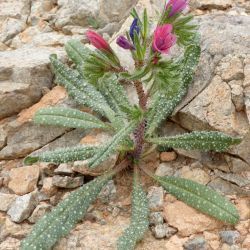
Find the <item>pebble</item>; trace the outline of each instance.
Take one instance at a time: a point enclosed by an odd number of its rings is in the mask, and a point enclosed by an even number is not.
[[[55,175],[54,177],[53,175],[52,183],[54,186],[62,188],[76,188],[82,186],[84,182],[84,177],[75,177],[75,178],[68,176],[63,176]]]
[[[163,216],[161,212],[151,212],[149,218],[150,225],[154,225],[154,226],[163,224],[164,222]]]
[[[160,160],[163,162],[170,162],[176,160],[177,156],[176,152],[174,151],[170,152],[162,152],[160,155]]]
[[[229,230],[227,231],[221,231],[219,234],[222,241],[223,242],[229,244],[227,245],[232,245],[236,244],[240,237],[240,233],[238,231],[234,230]]]
[[[164,196],[164,191],[162,187],[151,186],[149,189],[147,197],[148,197],[149,207],[151,211],[159,211],[163,210]]]
[[[202,237],[196,237],[196,238],[188,240],[183,246],[185,250],[207,250],[206,240]]]
[[[115,199],[116,198],[116,194],[117,192],[116,187],[113,180],[111,180],[106,184],[108,185],[104,186],[100,193],[98,197],[101,201],[102,202],[106,204]]]

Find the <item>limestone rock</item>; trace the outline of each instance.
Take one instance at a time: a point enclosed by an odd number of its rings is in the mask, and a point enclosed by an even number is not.
[[[52,206],[46,203],[42,203],[38,205],[35,209],[31,215],[28,219],[29,222],[31,223],[35,223],[43,216],[48,212],[50,212],[52,208]]]
[[[28,218],[32,212],[35,208],[37,204],[37,202],[36,197],[34,193],[30,193],[22,196],[19,196],[11,206],[9,210],[8,209],[8,214],[13,222],[15,222],[19,223]]]
[[[17,113],[23,109],[30,106],[39,100],[42,96],[42,92],[44,88],[51,88],[52,84],[53,76],[49,66],[49,55],[56,52],[61,59],[64,54],[63,50],[58,49],[56,50],[52,48],[42,48],[28,47],[26,46],[25,48],[9,51],[0,52],[0,78],[1,82],[0,87],[0,118],[10,116]]]
[[[159,187],[153,186],[149,188],[147,197],[148,197],[149,206],[150,210],[155,211],[161,211],[163,208],[164,195],[164,191],[162,187]]]
[[[19,195],[23,195],[31,192],[35,190],[36,189],[37,183],[39,176],[40,171],[39,166],[35,165],[31,166],[27,166],[18,168],[11,169],[10,174],[10,181],[8,187],[17,194]]]
[[[17,197],[16,195],[12,194],[10,194],[0,193],[0,211],[2,211],[7,212],[11,205],[15,200]]]
[[[164,204],[164,217],[167,223],[172,226],[178,229],[178,233],[179,235],[184,237],[203,232],[206,230],[213,230],[221,227],[223,224],[212,218],[199,212],[180,201],[177,200],[172,203],[168,202]]]
[[[75,178],[68,176],[63,176],[55,175],[54,177],[53,175],[52,183],[54,186],[62,188],[74,188],[82,186],[84,181],[83,177],[75,177]]]

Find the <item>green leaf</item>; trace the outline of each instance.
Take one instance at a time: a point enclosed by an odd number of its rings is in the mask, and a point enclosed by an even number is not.
[[[205,151],[213,150],[219,152],[225,151],[226,150],[232,145],[239,144],[242,140],[238,138],[233,138],[229,136],[219,132],[212,132],[202,131],[200,132],[193,132],[174,136],[170,137],[166,137],[154,138],[148,139],[149,142],[159,145],[174,148],[180,148],[188,150],[192,150],[197,149]]]
[[[67,108],[55,107],[51,107],[49,108],[45,108],[41,109],[35,114],[34,118],[34,122],[39,124],[60,126],[72,128],[76,128],[89,129],[98,128],[108,130],[112,129],[111,128],[111,127],[92,115],[75,109]]]
[[[180,178],[174,177],[161,177],[155,176],[154,179],[162,185],[168,192],[187,204],[198,210],[202,211],[202,212],[218,219],[224,222],[232,224],[236,224],[239,220],[239,216],[238,212],[233,204],[226,199],[210,188],[192,181]]]
[[[65,49],[69,57],[76,65],[83,64],[88,58],[92,51],[85,46],[78,40],[71,40],[65,44]]]
[[[30,165],[28,164],[39,162],[37,161],[44,162],[49,162],[58,164],[63,163],[85,160],[91,158],[95,154],[98,149],[97,147],[87,146],[75,146],[77,147],[66,148],[62,148],[52,151],[48,152],[44,152],[39,155],[31,155],[27,157],[26,157],[24,161],[25,165]]]
[[[21,250],[31,250],[40,249],[42,250],[51,249],[56,242],[62,237],[67,235],[74,226],[83,218],[86,213],[88,208],[94,201],[103,187],[110,179],[112,175],[105,175],[97,178],[69,194],[66,199],[59,203],[57,207],[53,209],[51,213],[47,214],[40,219],[33,228],[32,232],[22,242],[21,246]]]
[[[140,69],[134,70],[136,71],[131,74],[126,72],[124,72],[120,73],[120,78],[125,79],[129,81],[133,81],[140,80],[147,75],[150,71],[150,65],[147,65],[145,66]]]
[[[93,168],[97,167],[100,163],[107,159],[117,148],[118,146],[123,144],[127,138],[133,131],[139,122],[140,121],[133,121],[126,125],[116,134],[114,136],[110,141],[99,149],[94,156],[94,157],[89,160],[89,165],[88,163],[89,168]]]
[[[91,108],[102,115],[104,115],[110,120],[114,119],[115,114],[99,91],[97,91],[95,87],[79,77],[79,75],[74,71],[70,69],[63,64],[53,56],[51,56],[50,59],[53,66],[54,71],[56,75],[58,82],[66,88],[69,95],[72,96],[77,103],[87,106]]]
[[[120,250],[131,250],[135,249],[136,243],[142,239],[146,231],[148,230],[149,222],[148,216],[149,214],[148,202],[146,194],[143,190],[142,186],[139,181],[135,173],[135,175],[133,184],[132,203],[132,215],[131,222],[129,226],[124,232],[122,236],[118,239],[118,244],[117,249]]]

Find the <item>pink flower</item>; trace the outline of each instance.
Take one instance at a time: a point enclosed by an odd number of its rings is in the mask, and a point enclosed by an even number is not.
[[[153,42],[153,49],[155,52],[159,52],[165,54],[167,54],[168,53],[170,48],[176,43],[176,36],[170,32],[172,32],[172,25],[170,24],[165,24],[165,25],[157,27],[154,33]]]
[[[186,8],[188,4],[188,0],[169,0],[166,6],[166,10],[167,9],[171,6],[171,10],[169,15],[170,17],[175,15],[181,12]]]
[[[97,33],[91,30],[88,30],[86,33],[86,35],[91,44],[95,47],[100,50],[102,50],[110,52],[112,51],[110,46],[109,45],[106,40],[104,40],[102,36],[101,36]]]

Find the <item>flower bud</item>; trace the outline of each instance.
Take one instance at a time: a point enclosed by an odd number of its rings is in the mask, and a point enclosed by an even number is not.
[[[110,52],[112,51],[110,46],[106,40],[101,36],[97,33],[91,30],[88,30],[86,33],[86,35],[91,44],[99,50],[102,50]]]
[[[166,6],[166,8],[167,10],[170,6],[171,8],[171,10],[169,16],[171,17],[181,12],[186,8],[188,4],[188,0],[169,0]]]
[[[124,49],[130,50],[134,50],[136,48],[123,36],[119,36],[117,39],[116,43],[121,47]]]
[[[154,33],[153,40],[153,50],[156,52],[163,53],[161,54],[166,54],[168,53],[170,48],[176,43],[176,36],[170,32],[172,32],[172,25],[170,24],[165,24],[165,25],[157,27]]]
[[[138,25],[138,20],[139,19],[135,18],[132,23],[130,27],[130,31],[129,33],[132,40],[134,41],[134,33],[136,32],[138,35],[140,32],[140,27]]]

